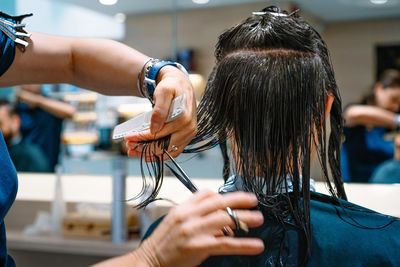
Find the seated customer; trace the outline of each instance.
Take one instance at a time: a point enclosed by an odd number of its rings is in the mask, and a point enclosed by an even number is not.
[[[41,91],[41,85],[21,85],[18,94],[18,102],[16,107],[21,119],[21,131],[23,140],[36,144],[40,147],[50,161],[50,171],[54,173],[55,167],[59,161],[62,128],[64,119],[69,119],[73,117],[76,111],[75,107],[70,104],[63,101],[51,98],[42,94]]]
[[[39,146],[28,141],[23,140],[20,131],[21,120],[14,107],[7,101],[1,100],[0,103],[0,128],[8,147],[9,153],[17,171],[22,172],[50,172],[50,166],[49,161]]]
[[[393,69],[388,69],[381,74],[379,79],[373,86],[371,92],[367,95],[358,103],[348,105],[343,112],[343,116],[345,120],[344,134],[346,139],[342,147],[341,168],[342,166],[343,179],[348,182],[359,182],[363,183],[372,182],[372,177],[379,165],[394,158],[394,146],[392,140],[385,140],[385,135],[396,130],[400,130],[400,71]]]
[[[221,192],[246,191],[255,193],[259,203],[258,207],[264,216],[264,224],[246,234],[242,231],[237,231],[236,235],[262,238],[266,250],[258,256],[222,256],[209,258],[199,266],[237,267],[297,266],[400,266],[400,219],[386,216],[347,202],[340,171],[340,151],[342,128],[341,101],[326,45],[317,32],[306,22],[296,14],[288,14],[275,7],[270,7],[254,14],[239,24],[224,32],[219,38],[215,53],[216,64],[209,78],[205,93],[198,110],[198,133],[187,152],[197,152],[228,142],[230,152],[225,153],[226,165],[224,169],[234,171],[222,188]],[[330,196],[310,191],[310,161],[314,155],[318,156]],[[214,238],[222,238],[217,231]],[[332,131],[327,131],[328,120]],[[158,191],[161,180],[156,185]]]

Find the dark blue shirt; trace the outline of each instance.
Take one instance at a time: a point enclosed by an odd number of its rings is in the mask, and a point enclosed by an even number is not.
[[[374,172],[371,177],[370,182],[371,183],[382,183],[387,184],[400,183],[400,160],[389,160],[380,165]]]
[[[311,223],[311,255],[304,266],[311,267],[347,267],[400,266],[400,219],[378,213],[343,200],[336,200],[329,196],[317,193],[311,193],[310,209]],[[199,266],[204,267],[265,267],[302,266],[299,242],[301,235],[292,218],[285,223],[285,230],[283,242],[278,237],[282,235],[283,228],[281,223],[276,221],[273,217],[268,215],[270,211],[260,205],[260,209],[266,218],[263,225],[250,231],[246,237],[258,237],[264,241],[265,249],[262,254],[254,256],[219,256],[211,257]],[[150,227],[144,238],[147,238],[161,221],[161,218]]]
[[[15,266],[13,259],[7,254],[6,239],[6,232],[5,228],[4,219],[7,213],[15,199],[16,196],[18,183],[16,171],[10,159],[4,139],[2,134],[0,131],[0,266],[4,266],[9,267]]]
[[[12,63],[15,56],[15,45],[13,41],[9,38],[1,31],[0,32],[0,76],[5,73]]]
[[[344,133],[346,139],[342,146],[341,159],[342,176],[344,181],[349,182],[368,182],[375,169],[382,163],[388,160],[393,159],[394,155],[394,148],[393,141],[384,140],[384,136],[388,131],[388,129],[380,127],[369,129],[364,126],[357,126],[353,127],[344,127]]]
[[[42,150],[49,161],[49,171],[53,173],[58,162],[60,150],[60,139],[62,128],[62,124],[63,120],[39,108],[32,108],[24,103],[18,103],[17,110],[21,119],[21,131],[24,141],[38,145]]]
[[[15,167],[18,172],[49,172],[50,170],[49,161],[42,150],[38,145],[23,141],[17,144],[13,144],[8,147],[9,155],[13,162]]]
[[[4,218],[15,199],[17,191],[18,183],[16,171],[9,156],[5,142],[2,134],[0,130],[0,266],[11,267],[15,266],[13,259],[7,254],[6,237],[6,231],[4,222]],[[15,56],[15,43],[10,39],[0,30],[0,80],[2,74],[4,74],[11,65]]]

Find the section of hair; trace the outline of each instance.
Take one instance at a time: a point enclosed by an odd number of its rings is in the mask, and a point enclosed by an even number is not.
[[[221,35],[215,51],[216,65],[211,74],[202,100],[198,110],[198,134],[186,152],[200,152],[227,141],[234,151],[233,175],[240,176],[243,180],[245,190],[256,193],[261,204],[268,208],[271,218],[284,222],[290,215],[302,234],[300,248],[305,250],[301,252],[305,259],[309,252],[311,238],[309,202],[310,162],[312,150],[316,149],[330,193],[335,197],[346,198],[341,178],[339,162],[342,127],[341,101],[326,46],[318,33],[309,25],[296,15],[277,15],[275,8],[267,8],[228,30]],[[331,132],[328,140],[326,129],[325,103],[328,93],[334,96],[334,102],[330,113]],[[293,192],[289,194],[287,180],[288,176],[293,186]],[[283,184],[285,189],[283,195],[280,190]]]

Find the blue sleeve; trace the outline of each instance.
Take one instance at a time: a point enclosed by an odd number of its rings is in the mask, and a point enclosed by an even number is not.
[[[12,40],[0,30],[0,76],[1,76],[6,72],[13,62],[14,61],[15,53],[15,44],[13,40]],[[0,17],[5,19],[2,15]]]

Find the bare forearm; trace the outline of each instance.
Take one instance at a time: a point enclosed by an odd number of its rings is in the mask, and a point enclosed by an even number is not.
[[[81,87],[91,89],[103,94],[112,95],[138,95],[138,91],[136,87],[137,75],[140,71],[144,62],[149,58],[141,53],[127,46],[117,42],[109,40],[89,39],[75,39],[72,44],[72,51],[73,79],[72,83]],[[96,41],[96,45],[92,44]]]
[[[350,107],[344,112],[344,116],[346,125],[350,127],[358,125],[375,126],[380,126],[388,128],[395,128],[396,126],[395,120],[396,114],[390,111],[382,109],[377,107],[369,106],[356,105]]]
[[[99,263],[91,267],[116,267],[114,266],[121,267],[158,267],[160,266],[151,263],[146,259],[147,257],[141,253],[141,247],[136,250],[132,252],[119,257],[112,258],[108,260]]]
[[[136,88],[136,84],[137,74],[148,57],[141,53],[123,44],[111,40],[95,39],[82,39],[54,36],[38,33],[33,33],[30,44],[24,53],[17,49],[14,61],[10,68],[0,79],[0,86],[11,86],[21,84],[66,83],[74,84],[84,88],[91,89],[100,93],[111,95],[138,95]]]

